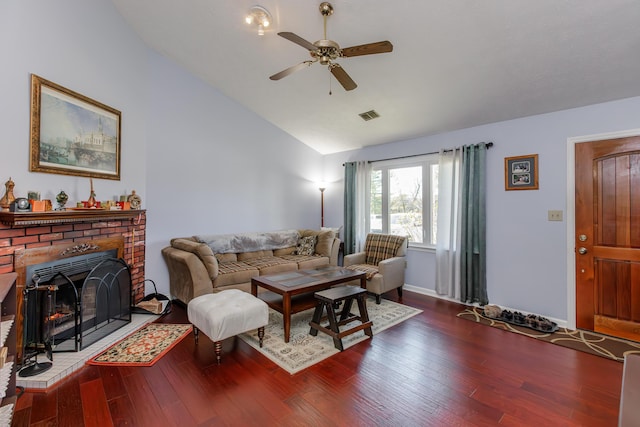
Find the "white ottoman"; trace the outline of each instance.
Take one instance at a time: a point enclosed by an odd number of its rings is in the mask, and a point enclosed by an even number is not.
[[[216,357],[219,365],[221,358],[222,340],[257,328],[261,348],[264,335],[264,327],[268,322],[268,307],[265,302],[249,293],[233,289],[216,293],[203,295],[195,298],[189,302],[187,308],[188,320],[194,327],[195,342],[198,343],[198,330],[200,330],[214,342]]]

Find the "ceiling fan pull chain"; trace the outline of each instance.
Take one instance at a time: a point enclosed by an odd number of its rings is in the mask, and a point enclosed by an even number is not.
[[[331,75],[329,75],[329,94],[331,97],[332,93],[332,86]]]

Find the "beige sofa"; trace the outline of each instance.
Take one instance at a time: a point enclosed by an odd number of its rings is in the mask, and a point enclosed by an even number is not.
[[[252,277],[302,269],[311,269],[329,265],[337,265],[340,241],[331,230],[304,230],[289,230],[261,233],[244,233],[221,235],[204,235],[171,239],[170,244],[161,251],[169,272],[171,296],[186,304],[192,299],[202,295],[228,289],[240,289],[249,293]]]

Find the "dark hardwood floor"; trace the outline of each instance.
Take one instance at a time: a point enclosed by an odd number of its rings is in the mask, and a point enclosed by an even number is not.
[[[212,343],[203,335],[197,348],[191,334],[151,368],[123,368],[87,366],[46,392],[25,392],[17,401],[13,425],[22,426],[330,426],[616,426],[617,420],[623,364],[457,318],[461,305],[405,291],[402,303],[423,309],[423,313],[348,349],[298,374],[290,375],[240,340],[229,340],[225,346],[222,365],[216,366]],[[171,323],[186,323],[185,309],[174,305],[174,310],[160,321]],[[397,300],[393,292],[388,298]]]

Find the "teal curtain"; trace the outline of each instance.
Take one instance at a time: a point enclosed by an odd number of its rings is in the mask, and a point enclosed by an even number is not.
[[[463,147],[463,156],[461,168],[461,207],[460,211],[461,217],[461,244],[460,249],[461,253],[460,268],[461,301],[468,303],[478,303],[482,305],[488,304],[488,298],[486,286],[486,157],[487,147],[485,143]]]
[[[356,182],[357,162],[346,162],[345,167],[344,192],[344,255],[355,253],[356,245],[356,203],[357,199],[356,188]]]

